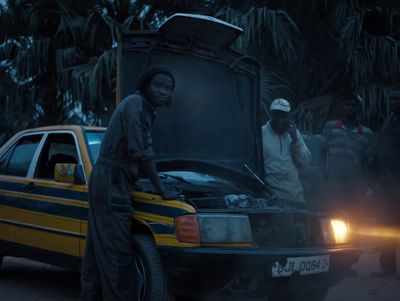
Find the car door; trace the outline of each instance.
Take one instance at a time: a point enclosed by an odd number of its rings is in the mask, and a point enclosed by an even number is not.
[[[57,182],[54,178],[54,171],[56,163],[70,163],[83,165],[80,151],[76,134],[72,131],[53,131],[46,134],[45,140],[35,161],[32,170],[32,177],[28,185],[31,185],[36,196],[40,201],[40,222],[41,226],[46,228],[47,232],[42,239],[46,244],[45,248],[56,253],[74,257],[76,259],[81,256],[79,245],[79,241],[82,237],[81,232],[81,225],[83,214],[88,210],[84,210],[85,205],[87,208],[87,187],[86,183],[77,185],[73,183],[63,183]]]
[[[28,175],[31,169],[33,161],[44,138],[44,133],[28,133],[18,138],[6,149],[0,155],[0,246],[16,251],[30,251],[42,247],[41,242],[43,238],[41,234],[44,230],[40,228],[39,218],[36,216],[40,206],[35,195]]]

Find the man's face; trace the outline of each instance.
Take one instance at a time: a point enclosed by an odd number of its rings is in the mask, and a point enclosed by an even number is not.
[[[345,103],[344,112],[345,117],[349,118],[350,119],[355,119],[357,118],[359,114],[360,108],[359,104],[358,104],[354,101],[348,101]]]
[[[282,111],[276,110],[272,110],[271,113],[271,119],[270,124],[273,130],[278,134],[282,134],[288,129],[290,120],[290,113]]]
[[[390,104],[391,110],[394,114],[399,115],[400,115],[400,98],[391,98],[390,100]]]
[[[173,90],[173,81],[171,77],[166,74],[159,73],[154,76],[149,83],[147,87],[147,93],[146,97],[147,97],[149,102],[153,105],[159,107],[167,105],[167,104],[171,97]]]

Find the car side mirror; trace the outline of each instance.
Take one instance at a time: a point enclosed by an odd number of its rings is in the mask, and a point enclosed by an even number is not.
[[[55,165],[54,174],[54,178],[56,182],[75,184],[85,184],[86,182],[85,183],[84,173],[82,165],[78,164],[66,163],[58,163],[56,164]]]

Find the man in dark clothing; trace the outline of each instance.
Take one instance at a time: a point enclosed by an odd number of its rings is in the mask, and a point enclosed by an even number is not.
[[[380,133],[378,150],[377,151],[375,164],[377,169],[378,197],[383,213],[381,219],[382,224],[395,232],[400,225],[400,134],[400,91],[391,95],[390,101],[392,113],[386,119]],[[396,251],[398,246],[397,238],[388,238],[382,241],[380,258],[381,270],[380,275],[395,275],[397,270]]]
[[[89,184],[89,199],[88,232],[86,242],[86,248],[82,266],[81,281],[82,288],[80,300],[85,301],[103,300],[108,301],[135,301],[134,292],[132,240],[132,197],[133,185],[137,179],[140,170],[146,174],[160,195],[165,199],[176,199],[176,195],[172,196],[163,189],[156,169],[152,147],[151,129],[156,116],[155,111],[156,107],[171,105],[171,97],[175,84],[174,77],[168,70],[161,68],[153,68],[144,74],[138,85],[138,92],[125,98],[117,108],[113,114],[102,143],[99,157],[92,171]]]
[[[329,203],[328,206],[346,211],[351,212],[360,195],[365,195],[368,190],[364,169],[370,155],[366,152],[369,141],[372,135],[372,131],[360,123],[358,118],[361,108],[360,104],[355,97],[349,96],[345,104],[343,118],[334,121],[330,121],[325,124],[321,137],[321,154],[323,169],[323,186]]]

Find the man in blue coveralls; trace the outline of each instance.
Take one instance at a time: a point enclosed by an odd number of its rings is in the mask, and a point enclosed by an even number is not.
[[[134,293],[132,238],[132,191],[140,170],[147,176],[163,199],[176,199],[177,196],[166,192],[161,184],[156,168],[152,146],[151,128],[156,117],[155,108],[171,105],[171,96],[176,83],[170,71],[163,68],[152,68],[143,75],[137,86],[138,92],[125,98],[116,109],[113,114],[101,145],[100,154],[91,174],[89,185],[89,203],[88,230],[85,254],[82,267],[81,280],[82,289],[80,301],[130,301],[135,300]]]

